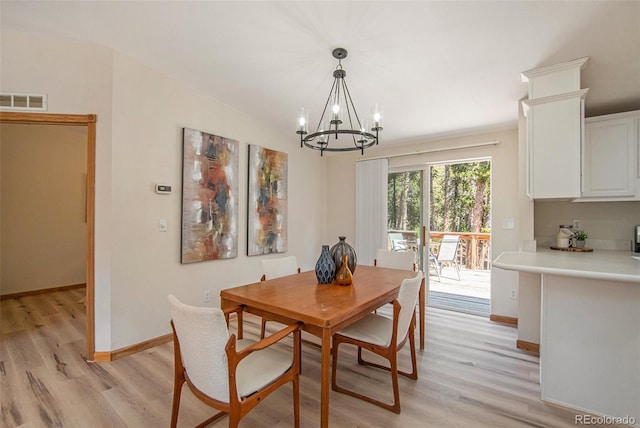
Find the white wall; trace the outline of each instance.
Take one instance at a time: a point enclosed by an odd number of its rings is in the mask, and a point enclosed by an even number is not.
[[[86,273],[86,172],[87,136],[86,127],[41,125],[1,124],[0,129],[0,139],[2,154],[2,217],[3,221],[0,241],[2,248],[0,294],[8,294],[85,283]]]
[[[168,333],[168,313],[167,294],[174,293],[178,298],[195,305],[219,306],[219,293],[221,289],[259,280],[261,274],[260,259],[282,255],[246,257],[246,240],[247,144],[255,144],[288,153],[289,169],[289,231],[288,254],[295,255],[303,269],[311,269],[315,264],[322,231],[323,211],[323,163],[314,151],[300,149],[295,134],[279,135],[254,119],[147,68],[131,59],[116,53],[114,57],[113,94],[113,163],[114,167],[112,208],[114,228],[112,253],[113,349]],[[187,127],[238,140],[240,144],[239,211],[238,258],[180,265],[180,250],[182,147],[182,127]],[[169,195],[157,195],[153,190],[156,183],[172,184],[175,190]],[[158,232],[159,219],[168,219],[168,233]],[[211,290],[212,301],[206,304],[202,298],[205,290]],[[136,331],[138,325],[144,325],[144,330]],[[139,311],[141,304],[146,308],[143,312]]]
[[[329,161],[327,172],[327,230],[324,236],[326,244],[337,240],[337,235],[345,235],[352,240],[355,232],[355,162],[362,159],[381,156],[390,156],[390,167],[425,165],[431,163],[491,157],[492,164],[492,258],[497,257],[501,252],[518,250],[520,238],[518,187],[518,134],[517,129],[503,131],[489,132],[395,147],[384,146],[384,135],[379,147],[368,150],[363,157],[357,152],[326,157]],[[517,317],[517,299],[509,298],[511,288],[517,287],[517,273],[492,269],[491,284],[492,314]],[[497,145],[442,151],[417,155],[394,157],[394,155],[410,153],[433,149],[442,149],[486,142],[495,140],[500,141]],[[509,230],[502,229],[503,218],[513,218],[515,222],[515,229]]]
[[[173,293],[188,303],[203,305],[203,290],[211,290],[213,299],[207,305],[218,306],[220,289],[260,279],[260,259],[273,256],[246,257],[246,185],[247,144],[256,144],[289,153],[289,254],[296,255],[303,270],[314,266],[324,234],[324,189],[325,163],[315,152],[300,149],[296,135],[280,135],[258,120],[252,118],[109,49],[73,41],[2,32],[1,51],[2,92],[48,93],[50,113],[97,114],[96,133],[96,212],[95,277],[96,351],[110,351],[141,342],[170,332],[167,293]],[[187,265],[180,265],[180,241],[181,127],[189,127],[236,139],[240,142],[239,255],[236,259],[204,262]],[[155,194],[153,188],[156,183],[173,184],[175,191],[169,196]],[[169,229],[165,234],[158,231],[159,219],[168,219]]]

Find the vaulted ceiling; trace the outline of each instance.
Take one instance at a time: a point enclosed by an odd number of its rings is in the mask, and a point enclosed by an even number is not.
[[[269,1],[57,1],[3,0],[0,7],[2,28],[84,40],[110,47],[248,114],[297,139],[294,120],[298,108],[305,105],[311,112],[311,124],[318,120],[330,88],[336,62],[330,53],[334,47],[345,47],[350,54],[343,62],[351,94],[361,115],[367,113],[374,102],[383,105],[385,117],[383,142],[399,144],[459,133],[514,126],[517,120],[517,100],[527,96],[527,85],[521,81],[521,71],[590,56],[589,66],[582,73],[582,87],[591,88],[586,101],[587,115],[598,115],[640,108],[640,1],[498,2],[479,1],[354,1],[346,2],[312,1],[277,2]]]

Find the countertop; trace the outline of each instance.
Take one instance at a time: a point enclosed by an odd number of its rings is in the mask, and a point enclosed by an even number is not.
[[[539,247],[536,252],[503,252],[492,263],[493,267],[509,270],[558,275],[595,279],[640,283],[640,254],[627,251],[595,250],[591,252],[573,252],[557,251]],[[633,256],[639,258],[634,260]]]

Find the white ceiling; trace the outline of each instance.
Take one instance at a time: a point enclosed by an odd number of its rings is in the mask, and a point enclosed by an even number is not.
[[[265,122],[295,139],[295,114],[302,105],[311,110],[311,123],[316,123],[328,95],[336,62],[330,53],[334,47],[345,47],[350,54],[343,62],[349,88],[360,115],[368,115],[371,104],[380,102],[386,115],[381,143],[402,143],[479,130],[515,126],[517,119],[517,100],[527,96],[527,88],[519,75],[524,70],[590,56],[589,66],[582,72],[583,86],[591,88],[586,101],[588,116],[640,108],[640,1],[616,1],[528,2],[446,1],[256,2],[234,1],[1,1],[1,29],[35,32],[80,39],[108,46]]]

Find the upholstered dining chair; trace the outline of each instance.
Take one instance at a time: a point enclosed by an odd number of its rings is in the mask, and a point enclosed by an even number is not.
[[[218,308],[189,306],[181,302],[174,295],[168,295],[171,310],[174,350],[174,385],[171,424],[171,428],[176,428],[182,388],[185,382],[196,397],[219,412],[198,426],[205,426],[228,414],[229,418],[229,427],[237,427],[241,419],[267,396],[288,382],[293,382],[294,425],[299,428],[299,382],[300,336],[299,324],[292,325],[258,342],[247,339],[236,339],[236,334],[230,334],[224,312]],[[293,334],[293,354],[272,348],[273,344]],[[242,307],[236,307],[227,312],[242,311]]]
[[[374,266],[375,266],[406,270],[416,270],[415,256],[415,252],[411,251],[404,251],[400,252],[396,251],[391,251],[383,249],[378,249],[374,261]]]
[[[332,389],[336,391],[355,397],[379,406],[395,413],[401,413],[398,376],[400,374],[415,380],[418,376],[418,370],[416,362],[415,337],[415,308],[423,276],[420,270],[414,278],[406,279],[402,282],[398,296],[393,302],[393,318],[389,318],[373,313],[333,335],[332,360]],[[357,358],[358,364],[365,365],[391,371],[394,400],[392,405],[355,391],[346,389],[337,384],[337,370],[339,347],[342,343],[355,345],[358,349]],[[397,354],[409,339],[412,372],[401,372],[398,367]],[[389,367],[366,361],[362,356],[363,348],[386,359],[389,363]]]
[[[378,249],[376,255],[376,259],[374,259],[374,266],[414,271],[418,269],[415,262],[415,252],[411,251],[398,252],[382,249]],[[422,284],[419,296],[419,303],[418,308],[425,306],[426,300],[426,284]],[[420,342],[420,349],[424,348],[425,335],[424,328],[424,323],[421,319],[419,324]],[[421,318],[425,315],[419,312]]]
[[[301,273],[295,256],[288,256],[275,259],[265,259],[261,261],[262,273],[261,281]],[[262,317],[261,328],[261,338],[265,338],[267,320]]]

